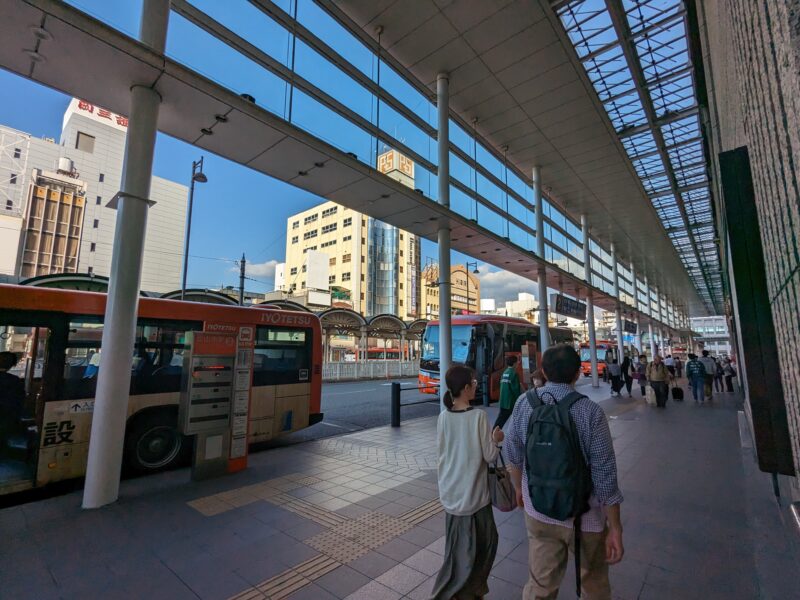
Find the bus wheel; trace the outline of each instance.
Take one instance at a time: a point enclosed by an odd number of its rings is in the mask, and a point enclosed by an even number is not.
[[[158,410],[146,412],[138,417],[134,417],[129,425],[126,437],[125,450],[126,463],[134,471],[138,473],[145,473],[163,470],[176,466],[181,463],[186,453],[181,450],[189,446],[177,428],[177,410]]]

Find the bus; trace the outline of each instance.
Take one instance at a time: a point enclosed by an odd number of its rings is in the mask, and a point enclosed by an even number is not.
[[[123,461],[127,472],[150,473],[186,463],[191,453],[191,441],[180,434],[177,427],[185,335],[189,331],[238,331],[239,326],[252,326],[254,338],[253,375],[248,434],[250,443],[267,441],[321,421],[322,338],[319,320],[314,314],[259,307],[240,307],[140,297],[134,346],[131,350],[131,378]],[[20,360],[10,371],[24,382],[24,401],[19,421],[0,428],[0,494],[7,494],[85,475],[97,375],[102,366],[101,336],[107,295],[101,293],[0,284],[0,351],[12,351]]]
[[[617,360],[621,363],[618,356],[618,350],[616,342],[607,340],[601,340],[596,342],[597,361],[598,374],[601,378],[605,376],[605,372],[608,364],[613,360]],[[587,377],[591,376],[591,357],[589,344],[586,342],[580,344],[580,349],[581,367],[583,375]],[[625,345],[623,348],[625,353],[633,358],[638,356],[638,350],[632,346]]]
[[[462,364],[470,367],[475,371],[478,382],[476,398],[482,398],[486,392],[491,401],[499,400],[499,385],[501,376],[506,367],[506,357],[513,354],[520,356],[523,345],[530,341],[539,342],[539,326],[520,318],[485,315],[453,315],[452,320],[452,364]],[[438,394],[439,372],[439,321],[429,321],[423,335],[418,387],[422,393]],[[551,343],[573,343],[573,332],[567,328],[549,328]],[[518,362],[518,371],[524,390],[527,386],[523,380],[521,362]],[[488,390],[484,390],[484,375],[488,376]]]

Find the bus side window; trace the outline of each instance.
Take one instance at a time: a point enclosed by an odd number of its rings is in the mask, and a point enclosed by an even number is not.
[[[312,330],[259,326],[256,330],[256,335],[254,355],[254,363],[253,386],[259,386],[305,382],[310,380]]]
[[[61,399],[71,399],[94,398],[96,385],[100,364],[100,347],[102,335],[102,323],[99,317],[86,316],[72,318],[69,323],[66,348],[65,350],[64,379],[62,388]]]
[[[493,370],[500,370],[505,368],[505,352],[506,348],[505,339],[503,333],[503,325],[497,324],[492,324],[495,334],[494,339],[493,362]]]

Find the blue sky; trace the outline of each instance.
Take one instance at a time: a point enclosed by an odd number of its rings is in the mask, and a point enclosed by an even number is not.
[[[272,290],[274,263],[284,260],[287,218],[324,200],[319,197],[160,133],[157,138],[153,174],[188,185],[192,162],[203,155],[208,183],[196,185],[188,280],[189,286],[206,287],[238,284],[238,270],[233,263],[245,252],[248,261],[249,289],[259,292]],[[228,48],[172,14],[166,53],[238,92],[245,91],[257,97],[257,103],[277,113],[285,112],[288,103],[284,88],[264,70],[239,55],[231,55]],[[70,99],[65,95],[0,69],[0,87],[8,92],[0,106],[0,123],[39,136],[59,138],[63,113]],[[262,49],[283,62],[286,40],[241,8],[252,6],[245,2],[228,5],[217,0],[191,0],[196,5],[253,40]],[[351,144],[363,161],[374,163],[374,144],[354,133],[354,127],[325,117],[296,93],[293,104],[293,122],[342,147]],[[363,90],[318,60],[312,51],[298,47],[296,68],[304,77],[315,80],[367,119],[376,106],[363,96]],[[310,28],[324,30],[326,40],[367,75],[373,67],[360,50],[309,0],[299,0],[298,11]],[[68,0],[73,4],[135,37],[138,29],[141,0]],[[485,297],[496,297],[499,302],[516,297],[517,291],[533,291],[534,284],[485,265],[481,268]],[[436,156],[435,142],[404,125],[403,120],[381,108],[381,125],[430,160]],[[428,101],[394,74],[385,74],[381,83],[431,122],[435,116]],[[436,190],[435,177],[418,167],[416,185],[433,197]],[[422,240],[422,263],[437,256],[437,244]],[[472,259],[454,251],[453,264]],[[277,1],[280,6],[289,0]]]

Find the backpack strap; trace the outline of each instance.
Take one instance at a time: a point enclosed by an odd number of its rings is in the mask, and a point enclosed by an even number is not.
[[[526,397],[532,409],[534,410],[538,407],[543,405],[542,401],[535,389],[531,386],[526,392]]]
[[[557,404],[561,407],[563,405],[564,409],[568,411],[576,402],[582,399],[587,397],[579,392],[575,391],[572,391],[561,399]]]

